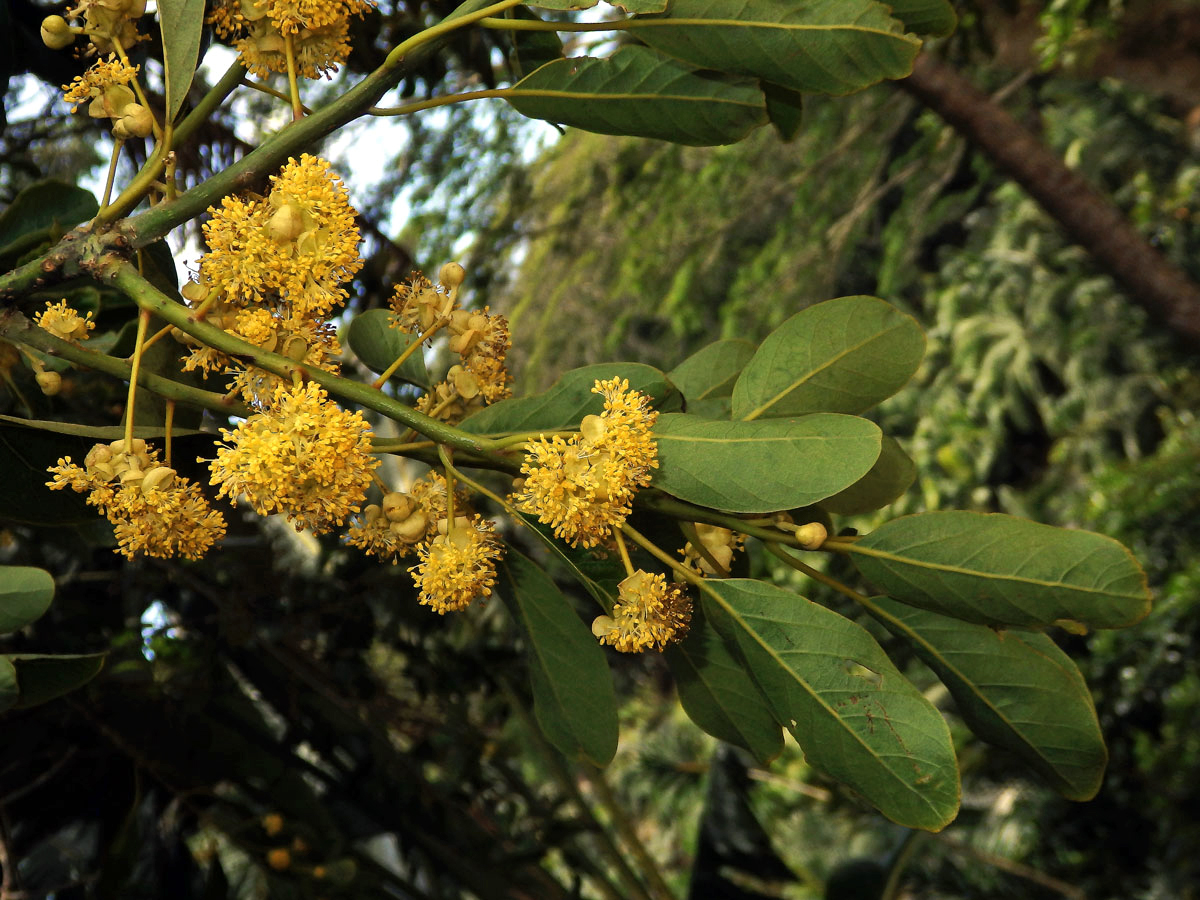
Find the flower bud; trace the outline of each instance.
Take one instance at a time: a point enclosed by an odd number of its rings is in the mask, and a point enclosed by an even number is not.
[[[65,48],[74,42],[75,35],[66,20],[61,15],[52,15],[46,17],[41,24],[40,32],[42,41],[48,48],[56,50]]]
[[[62,384],[61,376],[56,371],[41,371],[36,376],[36,380],[44,395],[49,396],[54,396],[60,392]]]
[[[295,203],[288,202],[277,210],[269,219],[267,227],[268,235],[277,242],[283,244],[290,243],[296,240],[304,230],[304,224],[303,213]]]
[[[828,537],[828,532],[825,526],[818,522],[814,522],[799,526],[795,529],[795,536],[801,548],[807,550],[815,550],[820,548]]]
[[[143,138],[148,136],[153,132],[154,118],[149,110],[137,103],[129,103],[122,108],[120,118],[116,119],[112,131],[114,137],[123,140],[131,138]]]
[[[281,354],[296,362],[301,362],[306,358],[309,348],[307,343],[301,336],[293,334],[285,339],[280,350]]]
[[[176,474],[174,469],[164,466],[158,466],[151,469],[142,477],[141,488],[144,493],[154,490],[166,490],[171,486]]]
[[[422,512],[416,511],[402,521],[392,523],[389,527],[391,532],[399,539],[407,543],[416,543],[424,538],[428,527],[428,519]]]
[[[414,504],[408,495],[402,492],[391,492],[384,496],[382,503],[383,514],[392,522],[402,522],[411,516],[414,508]]]
[[[89,451],[85,458],[85,467],[89,469],[99,465],[110,461],[113,454],[109,447],[104,444],[96,444]]]
[[[444,264],[439,271],[438,279],[440,284],[446,288],[452,290],[460,286],[465,279],[465,269],[459,263],[453,262]]]
[[[291,863],[291,856],[287,848],[276,848],[269,851],[267,855],[266,860],[269,866],[277,871],[284,871],[290,867]]]

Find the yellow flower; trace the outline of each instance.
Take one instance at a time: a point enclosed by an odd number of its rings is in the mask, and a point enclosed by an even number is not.
[[[81,103],[90,102],[88,114],[94,118],[116,117],[127,104],[137,102],[132,90],[126,87],[136,76],[140,67],[128,65],[113,55],[107,60],[98,60],[81,75],[74,78],[69,85],[62,85],[65,102],[72,104],[71,113],[76,112]]]
[[[612,616],[600,616],[593,621],[592,630],[602,644],[610,645],[622,652],[639,652],[646,649],[663,650],[667,644],[680,641],[686,635],[691,617],[691,603],[682,584],[668,584],[663,576],[639,570],[622,581],[618,587],[618,599],[614,607]]]
[[[177,475],[175,471],[158,463],[157,451],[148,448],[144,440],[135,439],[127,451],[124,440],[94,446],[85,459],[85,467],[75,466],[67,456],[48,470],[56,477],[46,484],[53,490],[67,488],[89,494],[87,502],[99,508],[114,526],[120,552],[131,559],[140,554],[155,557],[181,556],[198,560],[225,534],[226,524],[220,512],[211,509],[199,486]]]
[[[283,512],[299,531],[307,527],[319,533],[343,523],[350,514],[358,510],[379,460],[370,455],[372,432],[360,413],[341,410],[315,381],[296,390],[277,385],[269,409],[240,423],[234,431],[220,431],[229,445],[219,447],[211,466],[211,484],[221,485],[217,496],[244,497],[260,515]]]
[[[541,523],[552,526],[556,535],[574,546],[593,547],[607,540],[612,528],[620,526],[631,512],[631,501],[637,489],[650,484],[652,468],[657,467],[657,449],[650,432],[658,415],[650,408],[647,396],[629,389],[627,380],[596,381],[593,392],[605,395],[605,412],[582,419],[580,433],[567,440],[557,436],[530,443],[522,469],[525,484],[515,498],[521,510],[537,515]]]
[[[297,74],[314,79],[333,70],[348,58],[350,49],[348,41],[349,16],[362,14],[374,6],[365,0],[218,0],[208,18],[221,36],[233,40],[243,62],[255,75],[264,78],[273,72],[287,73],[284,34],[292,34]]]
[[[45,310],[35,316],[35,321],[39,326],[53,335],[65,341],[76,342],[88,339],[89,333],[95,326],[90,311],[83,317],[63,300],[56,304],[47,301]]]
[[[409,570],[420,592],[419,602],[430,607],[440,614],[465,609],[474,599],[490,597],[495,580],[495,564],[502,554],[502,545],[493,533],[493,524],[476,517],[468,521],[460,519],[447,534],[441,534],[418,547],[419,564]]]
[[[325,318],[349,296],[344,286],[363,265],[358,252],[359,234],[344,185],[325,160],[305,154],[298,161],[291,158],[278,175],[272,177],[273,186],[267,198],[223,198],[221,210],[211,209],[212,219],[202,228],[210,250],[201,261],[202,279],[222,286],[231,297],[242,303],[265,303],[277,298],[287,303],[291,316],[307,319]]]

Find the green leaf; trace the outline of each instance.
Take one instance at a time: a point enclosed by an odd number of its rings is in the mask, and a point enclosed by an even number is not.
[[[833,495],[858,481],[869,471],[880,455],[881,434],[874,422],[851,416],[820,414],[791,419],[772,419],[759,422],[717,421],[684,414],[661,415],[654,430],[658,448],[659,467],[652,485],[680,499],[714,509],[740,513],[762,513],[808,506]]]
[[[802,4],[783,0],[674,0],[664,15],[638,18],[637,36],[652,47],[699,67],[753,77],[797,91],[839,95],[852,92],[886,79],[902,78],[909,74],[922,41],[904,33],[903,24],[887,15],[888,6],[873,0],[811,0]]]
[[[697,604],[693,611],[689,632],[682,642],[668,646],[663,653],[675,679],[680,702],[690,718],[704,731],[723,741],[746,749],[761,763],[766,764],[783,750],[782,731],[761,691],[716,631],[705,619],[702,606]]]
[[[601,413],[605,407],[602,395],[592,392],[595,382],[619,377],[628,381],[630,388],[648,395],[656,409],[678,409],[683,399],[675,387],[660,370],[646,365],[631,363],[602,363],[566,371],[546,392],[526,397],[508,399],[487,407],[464,420],[459,427],[474,434],[548,431],[577,428],[584,415]]]
[[[797,136],[803,123],[803,93],[766,82],[762,82],[760,86],[764,95],[768,117],[782,141],[789,142]]]
[[[608,764],[615,754],[618,738],[617,706],[611,675],[601,647],[544,570],[510,547],[500,567],[502,595],[514,618],[521,624],[527,639],[535,717],[548,740],[571,760],[586,760],[600,767]]]
[[[651,138],[698,146],[734,143],[767,121],[762,93],[754,82],[718,73],[699,73],[691,67],[638,45],[626,45],[607,59],[573,58],[552,61],[526,76],[505,93],[505,98],[521,115],[599,133]]]
[[[829,512],[839,515],[856,515],[880,509],[888,505],[905,493],[915,480],[917,472],[915,464],[894,439],[885,433],[879,458],[868,473],[852,486],[822,501],[820,505]]]
[[[783,589],[755,580],[707,580],[715,595],[703,594],[705,609],[721,633],[736,642],[749,671],[770,704],[777,720],[791,731],[812,766],[857,792],[887,817],[907,827],[938,831],[954,819],[959,805],[959,775],[949,731],[940,713],[900,672],[866,630],[834,612]]]
[[[13,243],[25,236],[36,234],[49,240],[51,230],[63,233],[72,227],[96,215],[99,209],[97,201],[89,191],[71,184],[55,180],[43,180],[30,185],[18,193],[11,204],[0,215],[0,257],[8,256],[13,249]]]
[[[24,419],[0,414],[0,423],[52,433],[84,437],[99,441],[112,441],[124,438],[124,427],[119,425],[109,426],[89,426],[51,420]],[[161,426],[135,426],[133,436],[148,439],[163,438],[167,432]],[[176,438],[187,435],[211,434],[197,430],[172,428],[172,435]]]
[[[986,625],[1038,629],[1058,623],[1079,623],[1096,629],[1130,626],[1149,614],[1151,600],[1144,573],[1127,548],[1109,537],[1085,531],[1061,529],[1001,514],[949,511],[906,516],[889,522],[846,547],[862,575],[895,599],[961,620]]]
[[[729,339],[712,342],[690,356],[667,375],[684,396],[689,406],[696,401],[730,396],[738,375],[755,352],[755,347],[751,342],[740,339]]]
[[[11,654],[6,657],[15,667],[19,697],[14,708],[27,708],[47,702],[76,689],[95,677],[102,668],[106,654],[93,654],[48,655],[36,654]]]
[[[16,678],[16,669],[7,657],[0,655],[0,714],[11,708],[19,701],[19,691]]]
[[[182,107],[197,67],[205,14],[205,0],[158,0],[158,6],[163,45],[166,91],[166,122],[173,122]]]
[[[957,25],[957,15],[948,0],[888,0],[892,16],[901,21],[910,32],[937,37],[947,36],[953,32]]]
[[[366,311],[354,317],[348,330],[348,344],[362,363],[375,372],[382,373],[412,344],[416,336],[392,327],[393,315],[389,310],[376,308]],[[411,384],[428,389],[431,383],[424,357],[423,351],[417,350],[401,366],[395,376]]]
[[[872,614],[892,632],[908,641],[948,688],[964,721],[981,739],[1014,752],[1067,798],[1080,801],[1091,799],[1099,791],[1108,757],[1091,695],[1076,665],[1048,636],[1038,633],[994,630],[914,608],[885,597],[874,597]]]
[[[924,335],[914,319],[876,297],[852,296],[819,303],[792,316],[766,338],[743,371],[733,391],[733,417],[746,420],[819,412],[861,413],[896,393],[913,376],[924,354]]]
[[[0,634],[13,632],[24,627],[42,616],[48,608],[54,595],[55,585],[51,574],[39,568],[20,566],[0,566]]]

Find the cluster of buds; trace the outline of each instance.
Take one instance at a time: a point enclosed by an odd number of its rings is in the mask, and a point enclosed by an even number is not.
[[[507,320],[504,316],[490,313],[490,309],[464,309],[458,307],[458,292],[465,278],[465,271],[459,263],[448,263],[441,268],[436,286],[421,274],[415,273],[406,284],[397,285],[391,301],[394,327],[417,336],[422,341],[429,340],[443,328],[448,335],[447,348],[461,360],[450,367],[445,378],[418,401],[418,410],[446,422],[456,423],[484,406],[510,396],[510,379],[505,364],[506,355],[511,345]]]
[[[700,546],[695,546],[692,541],[687,542],[681,552],[684,558],[684,564],[693,570],[708,576],[727,577],[730,571],[733,554],[744,545],[745,536],[724,527],[696,522],[695,527]]]
[[[363,509],[361,518],[355,521],[347,531],[347,542],[369,554],[394,562],[416,551],[419,544],[432,542],[449,531],[446,485],[444,477],[436,472],[430,472],[425,477],[414,482],[408,492],[395,491],[385,494],[380,504],[370,504]],[[464,491],[455,490],[456,527],[466,526],[472,515]]]

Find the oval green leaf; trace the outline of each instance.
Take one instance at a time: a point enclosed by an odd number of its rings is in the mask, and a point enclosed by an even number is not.
[[[106,654],[67,655],[15,654],[6,658],[15,666],[19,697],[14,708],[26,708],[47,702],[75,690],[95,677],[103,666]]]
[[[903,24],[889,15],[887,6],[874,0],[811,0],[802,4],[783,0],[674,0],[662,16],[639,17],[636,34],[650,46],[698,67],[748,76],[798,91],[840,95],[858,90],[885,79],[903,78],[909,74],[922,41],[905,33]]]
[[[416,336],[392,327],[393,315],[389,310],[376,308],[357,315],[350,324],[347,339],[352,350],[362,363],[375,372],[382,373],[415,341]],[[394,376],[414,385],[428,389],[431,384],[423,353],[418,349],[404,362]]]
[[[604,407],[603,395],[592,392],[596,382],[619,377],[627,381],[630,388],[646,394],[656,409],[679,409],[682,399],[675,387],[660,370],[650,366],[632,363],[606,363],[582,367],[566,372],[545,392],[531,396],[504,400],[485,408],[464,420],[459,427],[474,434],[498,434],[508,432],[534,432],[576,428],[585,415],[602,413]]]
[[[863,478],[879,457],[882,434],[874,423],[852,416],[825,414],[750,422],[709,420],[686,414],[661,415],[654,431],[658,447],[659,466],[652,485],[673,496],[702,506],[734,513],[762,513],[808,506],[833,495]]]
[[[205,14],[205,0],[157,0],[162,37],[166,92],[167,122],[173,122],[181,109],[193,79],[197,67]]]
[[[744,748],[763,764],[778,756],[783,746],[782,731],[761,691],[737,658],[704,616],[702,604],[694,608],[688,634],[682,642],[667,647],[663,653],[675,680],[680,703],[693,722],[707,733],[725,742]]]
[[[1093,798],[1100,788],[1108,757],[1092,698],[1076,665],[1047,635],[1031,632],[999,631],[918,609],[885,597],[872,598],[873,615],[892,632],[910,643],[923,661],[939,676],[954,698],[963,719],[975,734],[984,740],[1015,753],[1065,797],[1082,802]]]
[[[698,401],[731,396],[738,375],[753,356],[756,348],[751,342],[741,339],[727,339],[711,343],[689,356],[666,376],[677,386],[689,405]]]
[[[916,320],[882,300],[867,296],[851,296],[819,303],[792,316],[766,338],[737,381],[733,393],[733,417],[747,420],[818,412],[862,413],[901,389],[914,374],[924,354],[925,338]]]
[[[41,617],[48,608],[54,595],[55,585],[50,573],[40,568],[20,566],[0,566],[0,634],[12,632],[24,627]]]
[[[821,502],[821,506],[829,512],[839,515],[856,515],[880,509],[888,505],[905,493],[915,480],[917,472],[916,465],[893,438],[885,433],[879,458],[868,473],[852,486]]]
[[[1151,600],[1144,573],[1127,548],[1111,538],[1091,532],[1061,529],[1001,514],[949,511],[906,516],[889,522],[846,547],[862,575],[894,599],[975,624],[1039,629],[1061,622],[1076,622],[1095,629],[1131,626],[1149,613]]]
[[[702,595],[706,611],[723,635],[736,642],[749,671],[770,704],[777,720],[791,731],[811,765],[857,792],[888,818],[908,827],[937,831],[952,821],[958,810],[960,791],[957,765],[948,727],[938,710],[899,671],[866,630],[834,612],[776,586],[753,580],[708,580],[714,595]]]
[[[599,133],[659,139],[687,145],[704,146],[735,143],[767,120],[763,94],[754,81],[717,73],[699,73],[692,67],[638,45],[628,45],[607,58],[571,58],[551,61],[524,77],[503,95],[521,115]]]
[[[20,191],[4,211],[0,213],[0,256],[8,257],[22,248],[30,249],[37,244],[29,240],[50,240],[52,230],[61,233],[94,216],[100,207],[91,192],[71,184],[55,180],[44,180],[32,184]],[[21,238],[29,238],[17,244]]]
[[[598,766],[607,765],[615,754],[618,738],[617,708],[611,673],[600,645],[544,570],[510,547],[499,567],[502,597],[516,620],[520,623],[528,642],[528,654],[535,716],[546,738],[569,759],[589,761]]]

